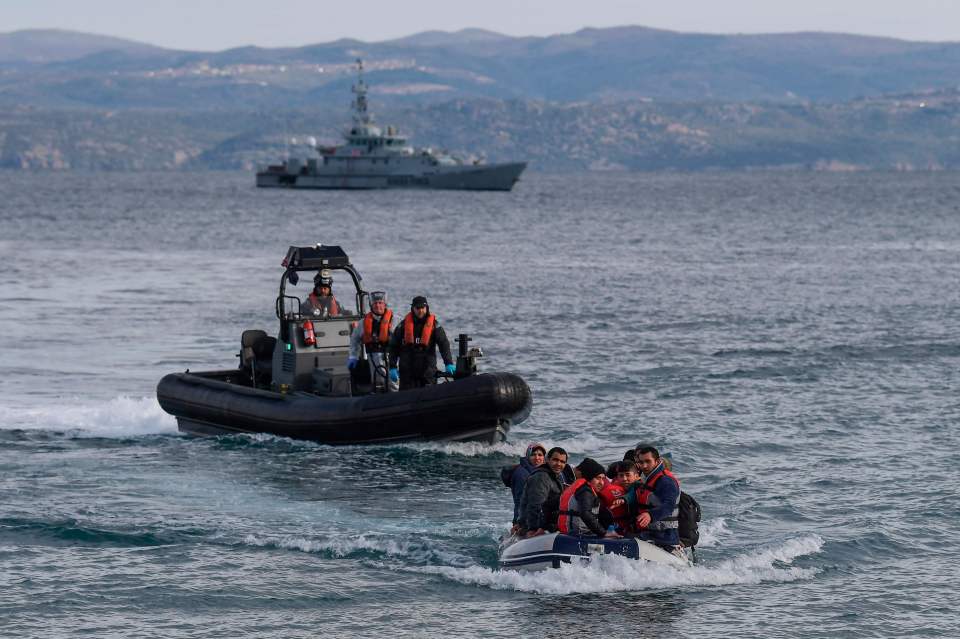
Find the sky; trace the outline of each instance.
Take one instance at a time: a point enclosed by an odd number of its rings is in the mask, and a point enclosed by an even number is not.
[[[201,0],[0,0],[0,33],[33,28],[56,28],[116,36],[176,49],[216,50],[249,45],[268,47],[293,46],[325,42],[347,37],[367,41],[381,41],[429,30],[454,31],[465,28],[480,28],[516,36],[570,33],[585,27],[637,25],[679,31],[709,33],[776,33],[802,31],[828,31],[929,41],[960,41],[960,0],[449,0]]]

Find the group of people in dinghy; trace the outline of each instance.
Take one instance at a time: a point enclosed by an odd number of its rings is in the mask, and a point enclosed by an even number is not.
[[[567,535],[617,538],[628,536],[648,541],[672,553],[683,556],[684,548],[695,546],[698,540],[697,522],[700,518],[700,509],[695,500],[681,491],[679,481],[670,469],[670,461],[653,446],[640,444],[626,452],[623,460],[604,467],[592,458],[586,458],[575,467],[569,466],[567,452],[558,446],[547,450],[542,444],[532,443],[518,464],[502,469],[501,478],[513,492],[514,514],[511,534],[520,537],[532,537],[550,532],[559,532]]]

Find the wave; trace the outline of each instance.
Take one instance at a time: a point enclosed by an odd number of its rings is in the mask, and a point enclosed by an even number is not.
[[[483,586],[498,590],[510,590],[558,595],[588,593],[663,590],[661,589],[795,581],[813,578],[820,569],[790,566],[795,558],[819,553],[824,542],[817,534],[789,540],[779,545],[764,548],[712,565],[700,565],[681,569],[628,559],[614,555],[601,556],[585,564],[564,564],[559,569],[534,572],[504,571],[474,566],[467,567],[435,566],[411,567],[407,570],[438,576],[468,585]]]
[[[48,431],[69,434],[76,437],[121,438],[160,434],[177,434],[176,420],[161,409],[155,398],[149,397],[138,398],[118,397],[107,402],[83,404],[82,400],[65,400],[38,408],[17,408],[0,406],[0,430]]]
[[[169,531],[161,532],[144,530],[134,531],[122,531],[96,527],[84,524],[75,519],[66,519],[54,521],[40,521],[12,518],[0,519],[0,540],[20,546],[43,545],[41,546],[76,545],[101,545],[123,547],[147,547],[168,545],[204,536],[205,532],[197,530]]]
[[[264,537],[252,534],[246,536],[242,541],[243,545],[265,548],[293,550],[334,558],[343,558],[366,559],[382,557],[401,558],[408,562],[421,563],[437,562],[449,565],[465,564],[471,561],[468,557],[452,551],[443,549],[429,539],[419,536],[414,540],[392,538],[384,534],[364,533],[355,536],[334,535],[320,536],[314,539],[293,535],[276,538]]]

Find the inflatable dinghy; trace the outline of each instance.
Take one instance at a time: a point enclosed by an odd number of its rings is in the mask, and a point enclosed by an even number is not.
[[[282,264],[285,268],[275,306],[280,325],[276,339],[259,330],[247,330],[242,333],[239,369],[175,373],[164,376],[156,387],[160,407],[177,418],[179,430],[200,436],[238,433],[265,433],[328,444],[361,444],[417,440],[502,442],[511,426],[526,419],[533,405],[530,389],[521,377],[510,373],[477,373],[476,360],[483,356],[479,348],[468,348],[469,336],[460,333],[456,372],[424,387],[400,391],[392,390],[385,367],[368,364],[369,354],[364,351],[353,370],[347,368],[351,334],[366,312],[370,294],[363,290],[360,276],[340,246],[290,247]],[[298,272],[317,270],[327,279],[331,270],[346,271],[355,287],[356,314],[341,304],[336,314],[304,315],[300,298],[286,294],[286,286],[298,284]]]
[[[563,563],[588,562],[592,558],[602,555],[619,555],[630,559],[641,560],[678,567],[689,567],[691,563],[688,558],[672,554],[649,542],[633,538],[576,537],[559,533],[550,533],[530,538],[522,538],[511,536],[504,539],[499,550],[499,566],[504,569],[532,571],[560,567]]]

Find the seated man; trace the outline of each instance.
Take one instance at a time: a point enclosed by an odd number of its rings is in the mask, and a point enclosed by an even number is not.
[[[585,458],[576,468],[580,478],[562,492],[559,505],[558,531],[564,534],[579,536],[620,537],[616,532],[606,532],[598,519],[600,503],[597,496],[604,486],[604,468],[592,458]]]
[[[567,465],[568,456],[564,448],[554,447],[547,452],[545,463],[537,467],[526,480],[521,497],[518,519],[517,533],[529,537],[540,535],[548,531],[555,531],[560,497],[565,487],[563,475]]]
[[[438,346],[447,373],[452,375],[456,368],[451,353],[449,342],[436,316],[430,313],[427,299],[421,295],[412,299],[411,311],[395,329],[390,342],[390,378],[395,381],[399,379],[399,389],[403,390],[422,387],[435,383],[437,370],[436,359]]]
[[[377,390],[390,391],[398,391],[397,381],[388,380],[387,350],[393,327],[393,313],[387,306],[387,297],[385,292],[375,291],[370,293],[371,311],[366,314],[362,321],[358,323],[351,336],[349,357],[347,367],[352,370],[356,366],[361,354],[361,345],[366,350],[370,372],[370,378]]]
[[[626,534],[632,531],[632,521],[624,497],[627,491],[627,487],[637,481],[640,477],[633,462],[624,460],[613,464],[615,480],[604,487],[599,495],[601,504],[603,508],[601,512],[601,523],[612,523],[620,534]]]
[[[643,474],[643,478],[628,487],[625,499],[631,514],[636,516],[635,525],[639,537],[672,552],[679,546],[678,523],[680,491],[679,482],[671,472],[666,469],[657,449],[651,446],[642,446],[636,450],[635,460],[637,467]]]
[[[324,270],[317,273],[314,279],[314,287],[308,298],[302,303],[300,311],[301,315],[311,316],[322,318],[339,316],[341,312],[338,302],[332,293],[333,280],[328,271]]]

